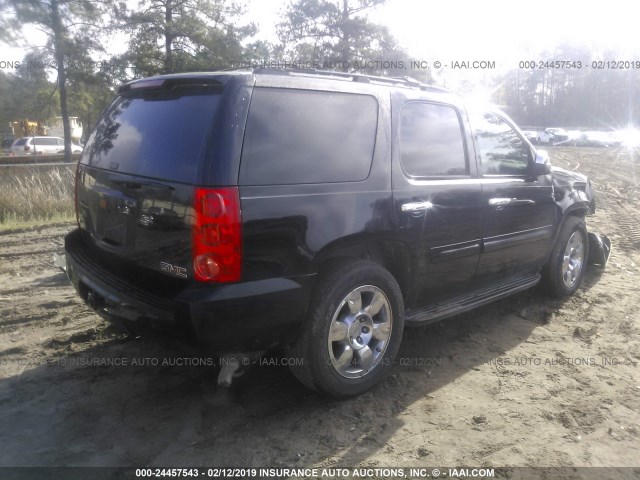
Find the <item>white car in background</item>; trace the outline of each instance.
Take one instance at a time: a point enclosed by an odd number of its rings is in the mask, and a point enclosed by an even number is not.
[[[569,141],[569,135],[567,131],[561,128],[548,128],[539,133],[538,140],[539,144],[553,145],[557,145]]]
[[[523,130],[523,132],[526,137],[531,143],[535,144],[539,143],[539,139],[538,132],[534,130]]]
[[[17,156],[44,155],[51,155],[64,153],[64,139],[60,137],[38,136],[32,137],[21,137],[15,140],[11,147],[11,151],[12,155]],[[72,154],[78,153],[82,153],[82,147],[72,143]]]

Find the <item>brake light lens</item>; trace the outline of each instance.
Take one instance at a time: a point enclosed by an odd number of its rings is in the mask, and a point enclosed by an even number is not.
[[[196,280],[203,282],[212,282],[223,283],[239,281],[241,276],[242,256],[241,233],[241,216],[239,194],[238,187],[215,188],[196,188],[194,194],[194,212],[195,216],[192,234],[192,251],[194,274]]]

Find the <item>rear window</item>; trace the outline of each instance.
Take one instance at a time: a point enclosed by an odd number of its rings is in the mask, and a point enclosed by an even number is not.
[[[377,102],[374,97],[366,95],[330,92],[267,88],[255,88],[252,98],[243,146],[240,182],[245,185],[302,184],[361,181],[368,177],[373,158],[377,121]]]
[[[24,146],[26,143],[28,139],[29,138],[21,138],[17,140],[16,140],[14,144],[14,146]]]
[[[220,97],[218,89],[190,86],[159,92],[137,92],[118,97],[99,121],[87,142],[81,162],[97,167],[135,175],[159,178],[192,184],[195,180],[199,163]]]
[[[58,142],[56,138],[51,138],[35,137],[32,143],[36,145],[47,146],[57,146]]]

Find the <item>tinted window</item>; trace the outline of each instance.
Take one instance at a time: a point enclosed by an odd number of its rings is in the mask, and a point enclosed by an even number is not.
[[[291,184],[360,181],[366,179],[370,170],[374,149],[377,120],[377,101],[371,96],[342,93],[256,88],[253,94],[246,129],[242,155],[241,182],[247,185]]]
[[[24,146],[26,143],[28,139],[29,138],[24,137],[15,141],[14,146]]]
[[[32,143],[36,145],[46,146],[50,146],[52,145],[56,146],[58,145],[57,140],[56,138],[46,138],[38,137],[37,139],[36,137]]]
[[[477,134],[477,140],[481,161],[481,170],[483,174],[494,175],[526,175],[528,169],[530,150],[527,145],[512,127],[501,118],[491,112],[482,114],[474,114],[471,119]]]
[[[441,105],[415,102],[411,102],[403,106],[401,114],[400,127],[400,155],[402,167],[407,175],[419,177],[467,175],[467,170],[465,152],[461,126],[457,113],[452,107]]]
[[[89,153],[81,158],[83,162],[98,167],[127,173],[190,183],[194,182],[199,162],[220,96],[205,88],[185,87],[162,92],[152,92],[133,94],[118,97],[99,121],[88,140],[84,151]]]

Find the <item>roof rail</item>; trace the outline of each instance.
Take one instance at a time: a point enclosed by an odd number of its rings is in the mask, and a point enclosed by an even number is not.
[[[434,92],[449,93],[448,89],[436,86],[424,84],[416,79],[407,76],[401,77],[390,77],[367,75],[355,72],[346,72],[306,68],[294,68],[258,67],[253,69],[253,73],[259,74],[264,73],[280,75],[288,75],[292,74],[307,75],[312,75],[338,78],[355,82],[386,84],[393,86],[403,86],[417,88],[421,90]]]

